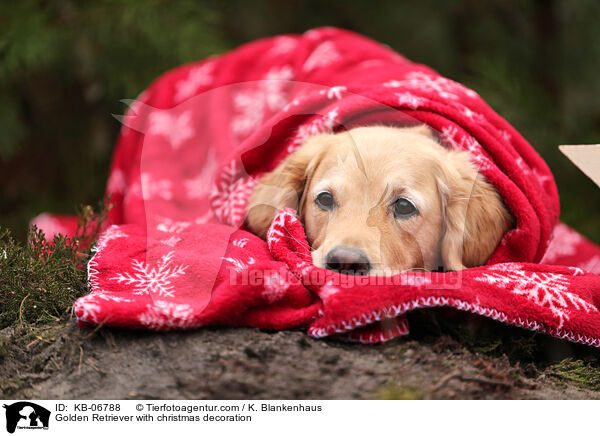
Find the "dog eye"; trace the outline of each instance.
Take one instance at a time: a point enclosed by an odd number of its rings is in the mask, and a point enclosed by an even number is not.
[[[329,192],[325,191],[318,194],[315,200],[315,203],[323,210],[332,210],[335,205],[334,199],[332,194]]]
[[[400,197],[392,204],[395,218],[405,219],[409,218],[418,214],[418,211],[412,202],[404,197]]]

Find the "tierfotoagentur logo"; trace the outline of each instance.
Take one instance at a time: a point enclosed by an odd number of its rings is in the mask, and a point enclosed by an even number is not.
[[[25,401],[21,401],[8,405],[4,404],[6,419],[6,430],[10,433],[14,433],[16,429],[25,429],[29,430],[34,429],[48,429],[51,412],[45,408],[34,403]]]

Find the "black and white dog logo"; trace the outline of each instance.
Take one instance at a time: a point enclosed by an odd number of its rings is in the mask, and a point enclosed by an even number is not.
[[[48,429],[50,416],[51,412],[43,407],[31,402],[23,401],[8,405],[4,405],[6,417],[6,428],[9,433],[14,433],[16,429]]]

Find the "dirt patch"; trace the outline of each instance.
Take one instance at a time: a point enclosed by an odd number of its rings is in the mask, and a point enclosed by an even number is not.
[[[485,352],[476,351],[477,344],[465,345],[463,340],[452,333],[432,333],[421,325],[434,326],[430,318],[411,320],[417,327],[412,339],[396,339],[384,345],[373,346],[345,343],[335,340],[316,340],[299,331],[269,332],[252,329],[203,329],[186,332],[156,333],[109,330],[79,330],[72,320],[41,335],[13,328],[4,329],[0,334],[0,384],[3,398],[80,399],[270,399],[521,399],[532,398],[555,399],[595,399],[600,397],[597,384],[587,383],[588,378],[597,381],[595,367],[586,365],[597,357],[596,351],[505,327],[495,339],[507,340],[524,349],[523,338],[534,342],[534,353],[528,358],[514,359],[497,350],[493,341]],[[592,353],[585,361],[563,360],[579,354]]]

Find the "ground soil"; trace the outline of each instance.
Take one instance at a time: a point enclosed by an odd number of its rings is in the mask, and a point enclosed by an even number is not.
[[[346,343],[333,339],[313,339],[301,331],[270,332],[247,328],[229,329],[206,328],[187,332],[156,333],[109,330],[79,330],[71,320],[55,328],[50,335],[24,334],[24,329],[13,327],[0,331],[0,382],[3,398],[22,399],[310,399],[597,399],[600,393],[572,381],[557,376],[550,363],[573,353],[572,345],[536,336],[536,353],[544,355],[544,365],[531,359],[519,360],[511,359],[505,354],[479,353],[447,333],[430,334],[394,340],[384,345],[372,346]]]

